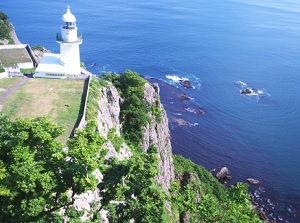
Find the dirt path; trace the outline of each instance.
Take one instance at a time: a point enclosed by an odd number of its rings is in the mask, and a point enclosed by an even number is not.
[[[28,78],[24,76],[25,77],[12,87],[7,90],[4,94],[0,96],[0,103],[3,101],[13,93],[24,84],[28,81]],[[0,105],[0,111],[2,110],[2,106]]]

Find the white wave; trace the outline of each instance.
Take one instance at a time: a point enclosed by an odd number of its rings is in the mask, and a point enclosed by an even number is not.
[[[246,87],[247,85],[248,84],[242,81],[236,81],[236,84],[242,87]]]
[[[194,74],[193,76],[195,79],[196,84],[197,82],[196,87],[198,89],[200,89],[202,85],[201,83],[201,79],[200,78],[195,76]]]
[[[195,122],[197,123],[189,123],[189,125],[190,127],[194,127],[199,125],[199,123]]]
[[[174,115],[182,116],[182,113],[171,113]]]
[[[190,107],[186,108],[183,109],[185,110],[192,113],[196,113],[195,109],[194,109]]]
[[[178,76],[174,75],[165,75],[166,78],[174,81],[177,82],[184,80],[189,80],[186,78],[182,78]]]

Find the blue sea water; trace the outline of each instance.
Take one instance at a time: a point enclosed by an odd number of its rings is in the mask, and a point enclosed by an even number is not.
[[[300,102],[299,98],[300,84],[300,2],[295,0],[191,0],[187,1],[171,0],[136,1],[130,0],[90,1],[50,1],[16,0],[0,2],[0,10],[8,14],[22,43],[33,45],[42,45],[54,52],[59,52],[59,46],[54,40],[61,24],[61,16],[65,13],[66,5],[71,4],[71,11],[76,15],[79,32],[83,34],[84,41],[81,47],[81,59],[93,73],[99,74],[104,71],[119,72],[130,69],[169,83],[183,90],[193,99],[193,103],[205,110],[205,115],[184,114],[184,118],[194,125],[182,126],[171,125],[173,150],[210,169],[228,166],[232,173],[234,180],[245,181],[249,177],[260,179],[260,186],[266,188],[259,190],[257,186],[250,186],[251,191],[265,200],[269,198],[275,204],[273,217],[282,218],[288,222],[299,222],[300,200]],[[190,79],[195,89],[184,89],[175,81],[167,77],[167,75]],[[244,95],[239,92],[246,87],[258,89],[258,95]],[[271,211],[273,206],[265,204]],[[89,66],[94,63],[98,66]]]

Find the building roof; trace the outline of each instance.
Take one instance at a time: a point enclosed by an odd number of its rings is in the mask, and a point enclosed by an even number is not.
[[[36,69],[36,73],[55,74],[66,74],[67,72],[66,67],[60,63],[60,54],[45,53],[37,68]]]
[[[70,6],[67,6],[67,10],[66,12],[62,17],[63,22],[76,22],[76,17],[72,14],[70,10]]]

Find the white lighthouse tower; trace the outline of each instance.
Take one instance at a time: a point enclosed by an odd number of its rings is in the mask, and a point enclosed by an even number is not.
[[[62,16],[63,25],[62,23],[60,35],[58,32],[56,40],[60,45],[60,61],[62,65],[64,65],[66,72],[67,75],[80,75],[80,53],[79,46],[82,42],[82,37],[77,34],[78,29],[76,25],[76,20],[75,16],[71,13],[70,8],[68,5],[66,13]]]

